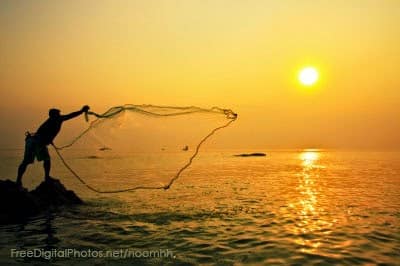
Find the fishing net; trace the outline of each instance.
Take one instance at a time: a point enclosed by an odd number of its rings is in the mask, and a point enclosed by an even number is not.
[[[101,114],[89,111],[84,115],[89,124],[86,130],[79,134],[71,141],[55,147],[56,152],[63,163],[72,174],[82,183],[95,192],[104,193],[113,193],[145,189],[168,189],[192,163],[198,154],[202,144],[217,131],[227,127],[238,117],[232,110],[215,107],[208,109],[196,107],[183,107],[128,104],[111,108],[107,111]]]

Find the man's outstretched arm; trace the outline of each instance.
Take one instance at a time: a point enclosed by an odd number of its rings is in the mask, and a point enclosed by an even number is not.
[[[61,117],[63,121],[65,121],[76,117],[88,111],[91,108],[87,105],[83,106],[81,110],[74,112],[71,113],[66,115],[62,115]]]

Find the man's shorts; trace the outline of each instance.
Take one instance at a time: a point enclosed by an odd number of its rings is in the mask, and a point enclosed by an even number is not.
[[[41,144],[38,140],[38,139],[33,136],[28,136],[25,141],[24,161],[29,164],[33,163],[36,156],[37,161],[50,160],[50,158],[48,150],[46,145]]]

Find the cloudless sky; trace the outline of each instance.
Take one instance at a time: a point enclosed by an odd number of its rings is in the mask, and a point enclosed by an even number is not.
[[[4,1],[0,1],[0,129],[2,133],[0,147],[19,148],[23,147],[23,133],[27,130],[35,130],[45,118],[50,107],[58,107],[64,112],[73,111],[88,103],[94,111],[103,111],[109,107],[126,103],[173,105],[195,105],[205,107],[220,106],[234,109],[239,115],[239,120],[216,139],[215,145],[225,148],[349,148],[400,149],[400,1],[394,0],[319,0],[241,1],[237,0],[125,1]],[[320,71],[320,79],[314,87],[306,88],[298,83],[296,76],[301,67],[314,65]]]

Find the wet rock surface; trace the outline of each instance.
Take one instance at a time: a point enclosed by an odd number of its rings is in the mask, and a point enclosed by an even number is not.
[[[14,181],[8,180],[0,180],[0,224],[17,222],[38,214],[51,208],[67,205],[71,205],[82,204],[83,202],[73,191],[67,190],[59,180],[54,178],[51,178],[42,182],[38,187],[31,191],[18,186]]]
[[[233,156],[240,157],[264,157],[267,155],[264,153],[244,153],[235,155]]]

